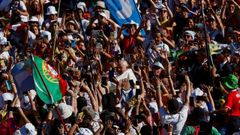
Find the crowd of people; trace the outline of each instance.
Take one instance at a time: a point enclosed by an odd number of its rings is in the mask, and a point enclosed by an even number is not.
[[[0,14],[0,109],[0,134],[5,135],[76,135],[192,135],[240,135],[240,90],[239,86],[240,68],[240,0],[134,0],[142,18],[140,25],[133,20],[120,26],[112,17],[104,1],[76,0],[65,1],[61,0],[11,0],[8,6],[1,9]],[[68,84],[67,91],[63,95],[62,100],[53,105],[46,104],[39,97],[35,89],[30,90],[20,96],[11,72],[12,67],[19,62],[28,60],[33,54],[43,59],[57,71]]]

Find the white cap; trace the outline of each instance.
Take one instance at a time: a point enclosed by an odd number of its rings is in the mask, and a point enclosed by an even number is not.
[[[194,41],[196,33],[195,32],[190,30],[186,30],[183,34],[184,35],[190,35]]]
[[[37,17],[36,16],[32,16],[29,20],[29,22],[38,22],[39,21]]]
[[[46,15],[57,14],[56,8],[54,6],[50,6],[47,8],[47,12]]]
[[[158,67],[164,70],[165,69],[161,62],[157,61],[155,62],[154,62],[153,66]]]
[[[12,101],[14,97],[15,96],[11,93],[6,92],[8,93],[3,93],[2,95],[3,101]]]
[[[192,91],[191,97],[204,96],[206,94],[199,88],[197,88],[193,90]]]

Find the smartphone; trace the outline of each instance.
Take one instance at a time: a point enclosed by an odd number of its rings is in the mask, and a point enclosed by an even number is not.
[[[113,69],[109,71],[109,77],[110,79],[114,77],[114,71],[115,73],[114,69]]]
[[[76,41],[74,40],[72,40],[71,45],[72,48],[76,48]]]
[[[134,65],[134,70],[137,71],[139,70],[139,66],[138,65]]]
[[[10,81],[8,80],[5,81],[6,85],[8,91],[12,90],[12,86]]]
[[[102,84],[103,86],[107,86],[107,77],[102,77]]]
[[[141,94],[140,91],[140,81],[136,81],[136,95],[140,95]]]
[[[133,80],[129,80],[130,85],[133,89],[134,87],[134,81]]]

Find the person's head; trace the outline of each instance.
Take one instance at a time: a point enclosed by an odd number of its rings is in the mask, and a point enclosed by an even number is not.
[[[49,6],[47,9],[46,16],[47,14],[50,21],[58,19],[57,18],[57,12],[55,7],[53,6]]]
[[[162,19],[167,19],[168,15],[167,9],[168,8],[164,7],[160,10],[161,16],[164,18]]]
[[[31,2],[30,6],[31,10],[30,8],[31,11],[30,14],[33,15],[37,15],[41,14],[41,6],[39,1],[37,0],[35,0]]]
[[[69,20],[66,24],[66,30],[73,31],[75,31],[77,27],[76,28],[76,24],[73,20]]]
[[[154,62],[154,63],[152,67],[153,72],[155,76],[160,76],[162,71],[164,70],[164,67],[161,62],[158,61]]]
[[[105,135],[117,135],[117,134],[113,128],[107,128],[105,132]]]
[[[193,18],[188,18],[188,23],[187,24],[188,28],[192,29],[193,27],[194,29],[195,24]]]
[[[153,32],[153,37],[155,41],[155,42],[157,45],[161,43],[162,41],[162,35],[159,29],[155,30]]]
[[[104,12],[100,12],[98,18],[99,16],[99,20],[101,25],[105,25],[108,24],[107,17],[107,16]]]
[[[128,65],[129,66],[127,61],[125,60],[120,60],[119,63],[118,68],[119,66],[119,72],[124,72],[128,69]]]
[[[87,10],[86,4],[83,2],[79,2],[77,5],[77,7],[80,18],[82,18],[83,15]]]
[[[32,16],[29,20],[28,23],[31,28],[31,26],[35,26],[39,27],[39,25],[38,21],[39,21],[37,17],[36,16]]]
[[[208,20],[210,29],[214,30],[217,29],[217,24],[215,19],[212,15]]]
[[[173,98],[174,99],[169,99],[167,102],[167,104],[168,110],[170,114],[176,114],[179,110],[180,109],[180,105],[177,99]]]
[[[186,30],[183,34],[184,39],[187,43],[188,42],[194,41],[196,33],[195,32],[190,30]]]
[[[229,6],[229,10],[232,15],[234,13],[236,8],[235,7],[234,3],[230,3]]]
[[[126,28],[128,33],[130,34],[128,35],[134,35],[135,32],[137,28],[138,24],[136,22],[132,21],[130,23],[122,24],[125,25]]]
[[[100,1],[100,0],[96,2],[95,11],[96,12],[103,12],[105,9],[106,8],[105,3],[104,1]]]
[[[40,31],[38,27],[37,26],[34,26],[30,27],[30,29],[31,33],[32,32],[37,36],[41,35],[40,34]]]
[[[161,34],[163,38],[164,37],[167,38],[168,36],[168,32],[166,28],[162,28],[161,30]]]

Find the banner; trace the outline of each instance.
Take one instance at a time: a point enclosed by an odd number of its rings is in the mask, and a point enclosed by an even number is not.
[[[0,11],[6,11],[10,8],[10,4],[12,0],[0,0]]]
[[[38,95],[43,102],[47,104],[53,104],[57,102],[62,99],[62,97],[65,93],[67,88],[67,84],[55,70],[48,64],[43,60],[40,58],[36,56],[33,56],[33,75],[35,87]]]
[[[30,90],[33,89],[35,89],[32,73],[32,69],[30,61],[26,61],[24,62],[20,62],[15,65],[12,69],[11,71],[13,78],[15,82],[19,97],[22,97],[23,93],[25,93]]]
[[[141,17],[137,8],[135,4],[134,0],[104,0],[107,7],[111,14],[111,15],[120,26],[123,24],[133,21],[140,25],[141,21]]]

